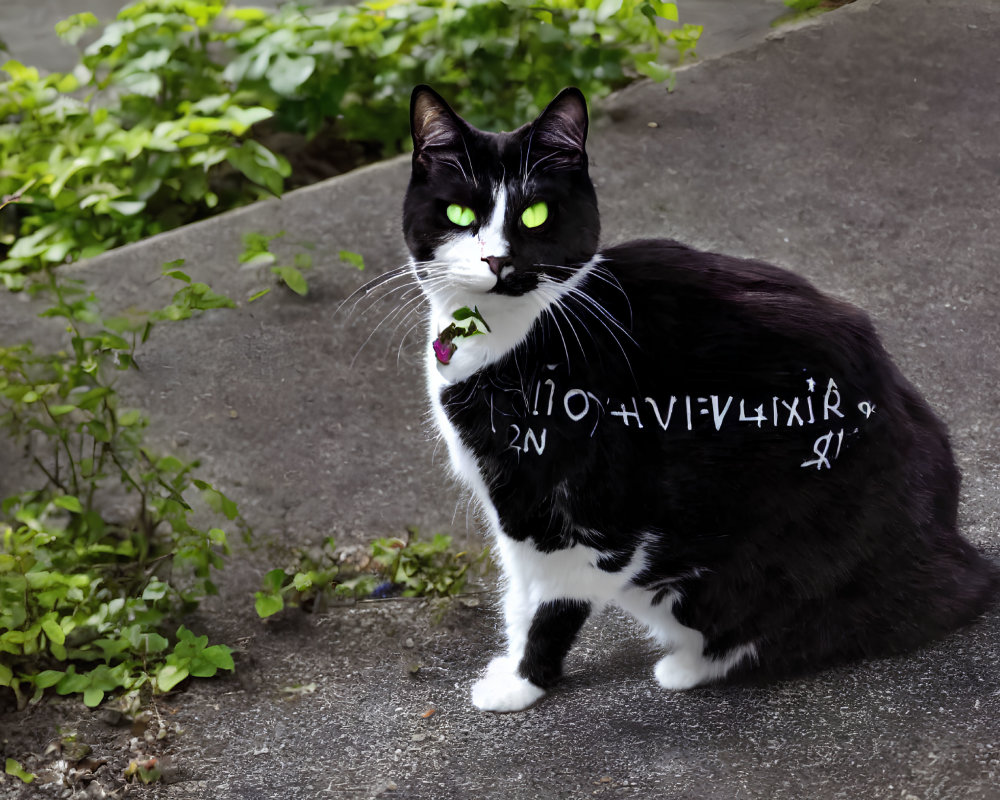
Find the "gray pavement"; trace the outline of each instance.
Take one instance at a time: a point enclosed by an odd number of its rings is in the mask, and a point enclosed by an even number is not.
[[[672,694],[659,690],[650,674],[655,657],[632,624],[614,612],[588,623],[563,685],[532,710],[508,716],[480,714],[469,703],[469,686],[500,642],[490,594],[454,605],[439,622],[425,602],[396,600],[257,621],[249,597],[270,557],[264,550],[231,559],[222,575],[223,593],[190,624],[241,649],[236,677],[195,683],[165,703],[185,732],[170,742],[172,783],[135,791],[149,798],[552,798],[592,796],[649,798],[983,799],[1000,797],[1000,612],[919,652],[767,686],[725,686]],[[589,143],[607,242],[665,234],[703,247],[775,261],[871,312],[890,352],[948,422],[965,479],[961,517],[967,536],[995,557],[1000,555],[1000,287],[998,283],[1000,159],[1000,7],[992,0],[860,0],[807,27],[684,71],[673,94],[652,83],[637,84],[598,107]],[[241,300],[266,283],[266,276],[237,268],[242,233],[288,231],[280,245],[288,255],[308,244],[315,261],[307,300],[276,291],[256,302],[157,330],[139,355],[142,369],[121,385],[128,400],[149,412],[157,444],[203,461],[206,473],[240,502],[264,542],[312,542],[332,533],[344,544],[360,544],[415,524],[478,542],[479,531],[455,489],[440,478],[446,455],[429,441],[418,362],[425,346],[419,335],[380,329],[354,359],[374,321],[335,312],[342,299],[362,282],[406,259],[398,219],[409,165],[404,157],[109,253],[72,271],[92,285],[109,308],[148,307],[168,299],[173,287],[158,277],[162,262],[185,257],[188,272]],[[53,338],[33,303],[3,297],[0,341]],[[4,753],[20,756],[32,714],[0,717]],[[65,705],[66,721],[110,747],[112,742],[77,704]],[[341,247],[363,253],[369,268],[361,274],[337,260]],[[316,692],[288,699],[281,687],[311,683]]]

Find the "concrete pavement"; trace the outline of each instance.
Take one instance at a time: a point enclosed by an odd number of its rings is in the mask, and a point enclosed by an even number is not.
[[[226,565],[222,598],[205,608],[191,625],[242,650],[236,677],[196,683],[166,702],[184,731],[169,744],[174,782],[135,791],[149,798],[554,798],[591,796],[648,798],[995,799],[1000,778],[1000,613],[912,655],[855,665],[776,685],[714,687],[673,695],[659,689],[650,675],[655,656],[628,621],[614,612],[590,623],[567,663],[567,681],[534,709],[510,716],[481,715],[469,704],[469,686],[498,645],[497,618],[488,595],[450,608],[441,621],[420,601],[371,602],[312,616],[289,614],[264,624],[254,617],[250,594],[270,562],[262,550]],[[792,267],[824,289],[869,309],[896,360],[948,422],[965,477],[961,518],[967,536],[995,557],[1000,555],[1000,288],[998,284],[1000,157],[1000,7],[990,0],[859,0],[810,26],[684,71],[673,94],[652,83],[637,84],[598,107],[589,142],[606,243],[657,234]],[[315,260],[308,299],[276,291],[261,300],[157,330],[139,355],[143,369],[121,385],[128,400],[151,414],[153,439],[167,450],[202,459],[207,476],[238,500],[263,542],[312,542],[332,533],[344,544],[359,544],[414,524],[479,541],[455,489],[437,478],[446,457],[427,440],[418,332],[399,345],[404,329],[378,331],[354,359],[374,322],[334,312],[341,300],[365,280],[405,261],[398,216],[409,167],[404,157],[118,250],[74,269],[112,309],[165,302],[174,288],[159,276],[161,263],[183,257],[188,271],[242,302],[268,279],[238,266],[244,232],[287,232],[277,249],[288,256],[307,245]],[[4,297],[0,339],[51,338],[33,305]],[[30,716],[0,716],[6,753],[21,757],[32,740]],[[108,749],[128,738],[105,733],[74,703],[60,712]],[[363,253],[369,268],[360,274],[336,258],[341,248]],[[281,687],[311,683],[316,690],[289,700]]]

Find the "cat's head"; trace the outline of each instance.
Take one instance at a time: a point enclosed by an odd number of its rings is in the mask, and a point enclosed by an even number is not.
[[[599,217],[585,149],[588,121],[586,102],[579,89],[565,88],[534,121],[511,133],[484,133],[461,119],[433,89],[418,85],[411,97],[411,130],[414,147],[411,178],[404,205],[404,234],[427,295],[465,296],[475,303],[481,294],[494,298],[523,296],[551,282],[566,280],[576,268],[590,260],[598,249]]]

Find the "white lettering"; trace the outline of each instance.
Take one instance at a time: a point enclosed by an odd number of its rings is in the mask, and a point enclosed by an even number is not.
[[[817,458],[809,461],[803,462],[800,467],[806,468],[814,466],[819,470],[823,469],[824,465],[827,469],[831,468],[830,461],[827,456],[834,433],[831,431],[816,439],[813,447],[813,451]]]
[[[724,407],[720,413],[719,404],[719,397],[712,394],[711,399],[713,415],[716,431],[720,430],[726,414],[731,406],[733,400],[732,396],[729,396]]]
[[[533,429],[528,428],[525,434],[523,448],[525,454],[529,453],[530,446],[533,442],[536,453],[540,455],[544,452],[546,441],[547,429],[541,429],[541,440],[539,441]]]
[[[787,419],[786,427],[791,427],[793,423],[793,419],[797,421],[801,427],[804,423],[797,411],[797,406],[799,401],[799,397],[794,397],[791,405],[790,405],[782,399],[781,403],[789,412],[788,421]]]
[[[835,381],[831,378],[829,381],[826,393],[824,397],[824,408],[823,417],[824,421],[829,420],[829,414],[832,412],[842,419],[844,415],[839,410],[839,406],[841,401],[841,397]]]
[[[590,409],[590,404],[588,398],[588,393],[581,389],[571,389],[565,394],[563,403],[565,412],[570,419],[575,422],[579,421],[585,417]],[[575,413],[571,410],[570,405],[571,398],[581,397],[584,404],[582,411]]]
[[[637,425],[640,430],[644,427],[639,416],[636,398],[632,396],[633,411],[627,411],[624,403],[620,404],[621,411],[613,411],[609,413],[613,416],[617,416],[621,417],[626,427],[629,427],[629,417],[634,417]]]
[[[547,417],[552,415],[555,392],[555,382],[551,379],[547,379],[544,383],[548,385],[550,390],[546,413]]]
[[[508,428],[508,436],[513,428],[513,435],[508,443],[509,448],[519,452],[520,451],[519,440],[521,432],[520,428],[517,424],[511,423]]]
[[[764,408],[763,404],[759,405],[755,410],[755,416],[747,416],[745,409],[745,400],[741,399],[740,402],[740,408],[739,421],[744,422],[756,422],[759,429],[767,419],[767,418],[764,412]]]
[[[666,431],[670,423],[674,407],[677,399],[675,396],[671,396],[667,412],[667,414],[665,422],[661,416],[660,411],[656,402],[653,397],[646,397],[645,402],[649,403],[653,408],[656,419],[658,423],[664,431]]]

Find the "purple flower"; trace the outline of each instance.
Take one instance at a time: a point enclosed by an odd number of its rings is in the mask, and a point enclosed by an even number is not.
[[[439,362],[446,365],[449,363],[452,356],[457,348],[453,343],[443,341],[439,338],[433,341],[433,349],[436,357]]]
[[[375,587],[371,593],[371,598],[383,599],[396,596],[401,592],[402,587],[390,581],[384,581]]]

